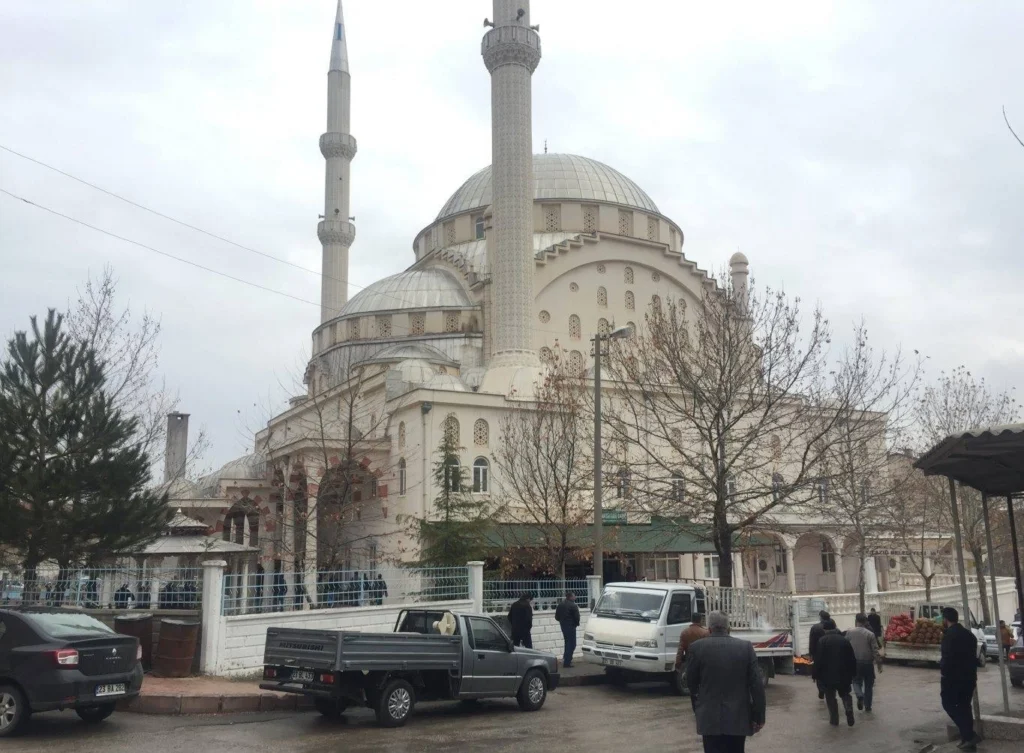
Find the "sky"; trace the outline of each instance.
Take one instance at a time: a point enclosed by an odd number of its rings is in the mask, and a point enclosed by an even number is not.
[[[1017,2],[606,2],[602,0],[533,0],[531,17],[540,27],[544,56],[533,78],[533,147],[589,156],[611,165],[638,183],[685,232],[685,255],[710,271],[722,270],[736,249],[750,257],[752,279],[823,307],[840,339],[863,318],[878,348],[915,349],[928,357],[929,377],[962,364],[1001,390],[1024,382],[1024,210],[1024,150],[1005,128],[1001,107],[1024,136],[1024,58],[1019,51],[1024,5]],[[324,164],[317,145],[326,123],[326,83],[336,0],[179,0],[171,4],[125,0],[0,0],[0,144],[216,235],[317,272],[321,260],[315,225],[323,206]],[[317,320],[320,278],[154,216],[0,149],[0,188],[118,235],[288,296],[271,293],[126,243],[0,194],[0,336],[6,338],[50,307],[64,308],[86,280],[110,264],[119,279],[119,302],[162,318],[161,375],[211,443],[201,465],[212,469],[252,449],[252,432],[295,388]],[[350,254],[350,294],[413,263],[412,240],[467,177],[490,162],[489,81],[478,47],[492,5],[484,0],[347,0],[345,14],[352,85],[352,131],[360,147],[352,167],[352,208],[359,234]]]

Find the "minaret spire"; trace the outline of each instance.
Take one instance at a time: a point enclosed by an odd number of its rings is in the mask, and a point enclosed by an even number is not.
[[[350,164],[356,153],[357,147],[355,138],[349,134],[351,79],[348,66],[347,37],[343,16],[342,1],[338,0],[335,23],[333,31],[328,81],[327,131],[320,137],[320,149],[326,161],[326,174],[324,219],[318,224],[318,236],[322,245],[322,269],[321,322],[325,322],[338,315],[347,298],[348,261],[349,249],[355,239],[355,227],[350,220]]]
[[[492,271],[492,315],[493,347],[489,373],[495,372],[492,384],[500,382],[497,372],[509,368],[540,366],[533,347],[532,328],[534,262],[533,229],[532,75],[541,58],[540,39],[535,27],[530,27],[530,0],[493,0],[493,28],[487,31],[482,42],[482,56],[491,77],[492,111],[492,237],[488,241],[488,254]]]

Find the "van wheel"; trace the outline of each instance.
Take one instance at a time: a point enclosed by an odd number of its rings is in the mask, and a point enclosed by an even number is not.
[[[685,680],[685,665],[673,670],[670,674],[668,680],[669,687],[675,695],[680,696],[688,695],[688,689]]]
[[[109,717],[115,710],[115,704],[104,704],[98,705],[80,707],[75,709],[77,715],[86,723],[97,723],[102,721]]]
[[[543,673],[536,668],[527,672],[517,694],[517,700],[521,709],[525,711],[535,711],[540,709],[545,703],[547,692],[547,684]]]
[[[6,685],[0,685],[0,738],[17,734],[20,729],[30,715],[25,697],[17,687]]]
[[[315,708],[324,717],[330,719],[337,719],[341,717],[349,705],[349,701],[342,699],[336,699],[316,698],[314,701]]]
[[[412,711],[415,701],[415,694],[412,685],[404,679],[394,679],[385,685],[383,691],[379,694],[375,706],[375,714],[379,725],[383,727],[399,727],[405,724]]]

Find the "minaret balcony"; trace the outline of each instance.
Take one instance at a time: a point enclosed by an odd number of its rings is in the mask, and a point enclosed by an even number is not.
[[[355,226],[351,222],[345,221],[338,221],[324,220],[319,222],[317,232],[320,242],[324,245],[341,245],[347,247],[351,246],[354,241],[356,230]]]
[[[357,149],[356,139],[351,134],[333,132],[329,132],[321,135],[319,142],[320,150],[325,158],[339,157],[343,157],[350,160],[355,156]]]
[[[482,42],[482,53],[486,67],[490,73],[502,65],[520,65],[526,67],[532,75],[541,58],[540,35],[530,27],[515,25],[506,25],[493,28],[484,35]]]

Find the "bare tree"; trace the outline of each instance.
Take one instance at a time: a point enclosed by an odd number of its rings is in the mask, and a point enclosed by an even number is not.
[[[70,336],[92,348],[103,365],[106,381],[106,389],[115,407],[136,421],[134,440],[151,459],[162,458],[166,432],[166,415],[179,407],[179,395],[167,387],[159,372],[161,321],[146,310],[140,316],[129,307],[119,308],[116,301],[118,282],[111,267],[107,266],[98,278],[89,277],[73,303],[69,301],[66,322]],[[189,447],[185,466],[194,477],[198,472],[197,465],[208,447],[205,431],[201,428]]]
[[[897,504],[904,480],[888,460],[892,450],[908,442],[912,423],[914,402],[921,373],[921,358],[905,358],[899,349],[890,355],[876,350],[870,345],[866,327],[861,323],[854,330],[852,343],[832,371],[830,406],[835,420],[830,432],[820,440],[819,484],[824,485],[822,512],[849,532],[856,548],[860,610],[865,611],[865,563],[882,549],[892,545],[887,539],[887,511]]]
[[[947,436],[982,427],[1011,423],[1019,418],[1020,406],[1011,391],[994,392],[983,379],[977,379],[962,365],[948,374],[942,373],[935,383],[927,386],[918,401],[916,414],[922,451],[929,449]],[[985,579],[986,541],[983,509],[980,492],[961,485],[958,494],[960,503],[963,544],[972,557],[981,597],[984,622],[991,624]],[[948,485],[942,487],[945,504],[949,506]],[[1000,548],[1005,540],[999,538],[994,548]]]
[[[512,525],[498,526],[506,552],[515,552],[519,561],[527,560],[534,567],[550,571],[564,581],[566,562],[572,555],[585,553],[593,544],[579,534],[593,519],[592,455],[593,427],[585,379],[570,370],[565,352],[556,347],[542,383],[538,385],[533,401],[517,403],[501,421],[498,448],[493,457],[500,474],[502,521]]]
[[[924,584],[926,601],[930,601],[932,584],[934,577],[933,557],[936,552],[936,542],[943,532],[950,529],[950,510],[944,490],[946,480],[938,477],[928,477],[913,468],[913,456],[908,451],[890,455],[890,476],[895,483],[897,492],[891,505],[886,510],[886,527],[904,550],[906,559],[920,576]]]
[[[635,508],[676,520],[697,535],[710,538],[720,558],[720,583],[731,587],[733,536],[769,518],[775,511],[810,501],[810,485],[824,453],[823,443],[836,426],[844,406],[832,406],[827,364],[831,329],[818,308],[805,320],[798,301],[780,291],[736,289],[725,275],[715,289],[704,289],[698,302],[654,300],[643,324],[632,338],[612,341],[608,371],[615,390],[605,410],[610,442],[629,449],[620,473],[619,489],[625,486]]]

